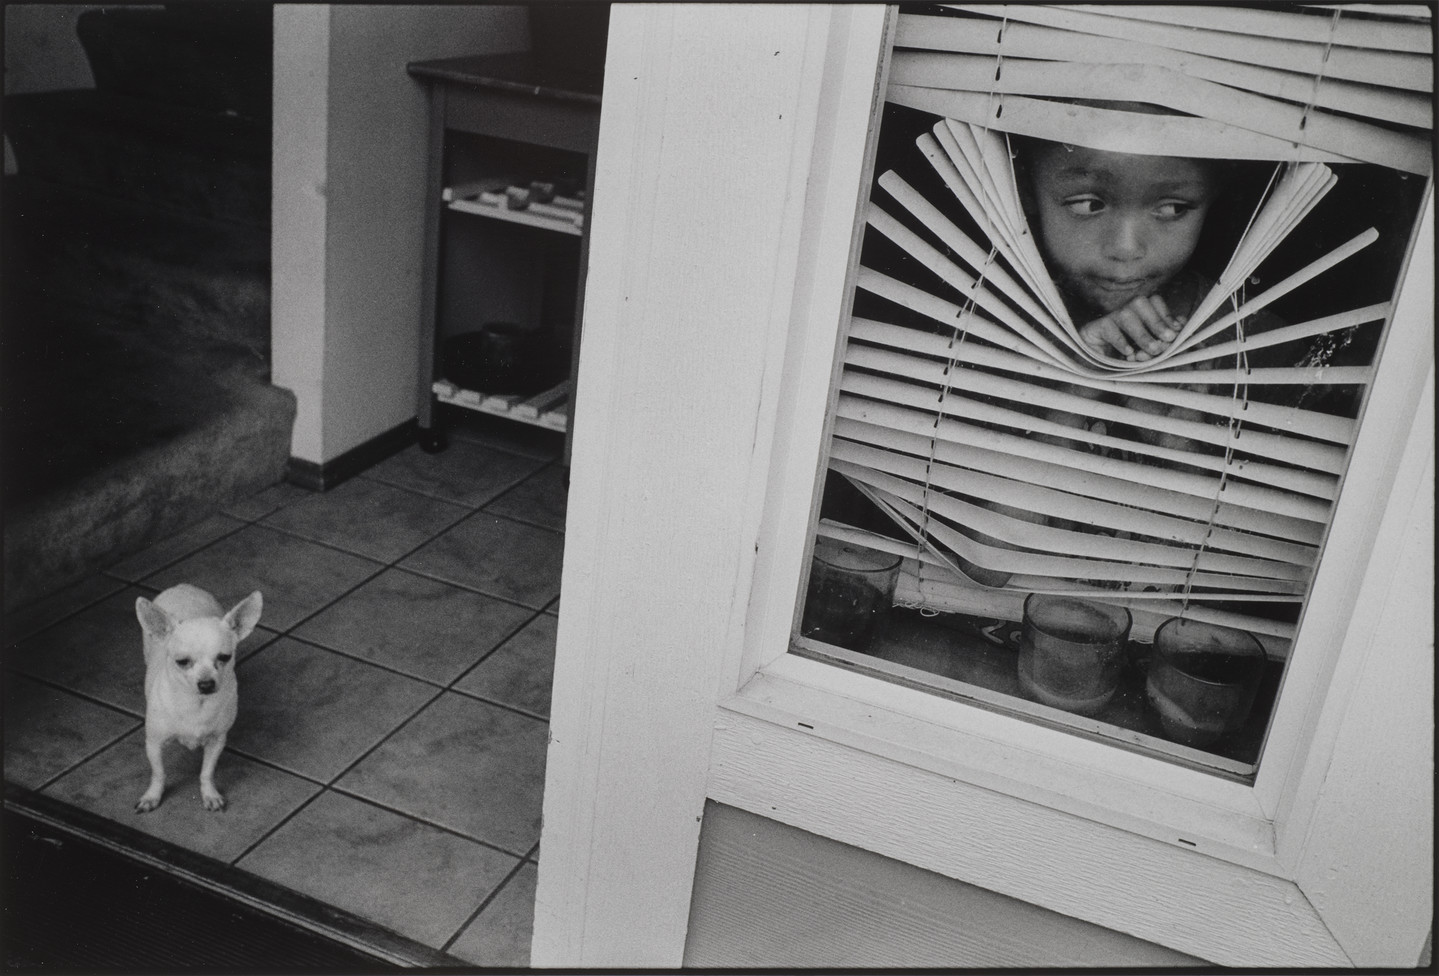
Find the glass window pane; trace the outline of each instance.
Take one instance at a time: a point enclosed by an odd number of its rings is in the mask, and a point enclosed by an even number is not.
[[[901,9],[840,366],[834,379],[828,460],[794,650],[1237,777],[1256,768],[1383,343],[1392,298],[1427,181],[1429,124],[1402,85],[1408,63],[1345,62],[1343,82],[1306,75],[1308,103],[1287,101],[1301,72],[1281,70],[1271,39],[1286,51],[1339,40],[1391,59],[1412,25],[1281,7],[1226,15],[1276,14],[1230,52],[1229,94],[1212,92],[1210,40],[1181,20],[1188,8],[1136,8],[1079,25],[1061,10],[1010,5],[1000,10]]]

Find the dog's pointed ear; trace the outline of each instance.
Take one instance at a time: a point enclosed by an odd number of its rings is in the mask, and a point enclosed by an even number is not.
[[[144,597],[139,597],[136,601],[136,609],[137,617],[144,633],[158,640],[166,637],[174,628],[174,620],[166,611]]]
[[[263,605],[262,593],[255,591],[230,610],[223,620],[237,635],[237,640],[244,640],[253,630],[261,616]]]

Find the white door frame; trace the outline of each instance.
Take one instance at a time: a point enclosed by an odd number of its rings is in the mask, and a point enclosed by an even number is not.
[[[1233,784],[786,654],[870,121],[882,85],[885,9],[859,5],[643,5],[613,8],[603,105],[576,423],[532,961],[535,966],[678,966],[682,957],[703,807],[707,797],[1205,958],[1230,965],[1413,965],[1432,917],[1433,201],[1397,305],[1386,398],[1367,421],[1333,532],[1348,562],[1315,580],[1333,619],[1326,645],[1312,652],[1314,694],[1287,713],[1289,758],[1260,786]]]

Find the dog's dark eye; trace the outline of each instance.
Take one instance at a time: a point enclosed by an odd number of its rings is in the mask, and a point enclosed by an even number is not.
[[[223,655],[219,655],[217,659],[221,664],[228,663],[232,659],[232,655],[225,654]]]
[[[192,660],[188,658],[181,658],[176,661],[177,665],[183,668],[188,668],[192,665]]]

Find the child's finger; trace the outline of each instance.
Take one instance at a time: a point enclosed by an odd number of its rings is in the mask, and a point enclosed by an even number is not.
[[[1151,355],[1156,355],[1163,350],[1164,344],[1156,336],[1157,330],[1164,328],[1162,322],[1155,314],[1150,304],[1142,300],[1136,300],[1109,316],[1136,346]]]
[[[1128,358],[1134,351],[1124,333],[1114,321],[1114,316],[1110,315],[1090,323],[1080,329],[1080,336],[1093,351],[1100,355],[1109,355],[1115,353],[1122,357]]]
[[[1177,324],[1169,314],[1167,307],[1159,295],[1134,299],[1129,307],[1143,320],[1151,335],[1166,343],[1172,340],[1176,334]]]

